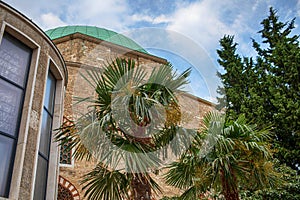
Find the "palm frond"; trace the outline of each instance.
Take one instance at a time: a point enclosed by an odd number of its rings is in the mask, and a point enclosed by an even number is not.
[[[179,134],[178,141],[174,140],[173,144],[177,145],[177,149],[183,145],[188,148],[187,140],[188,130],[178,129],[178,120],[174,117],[179,111],[179,106],[175,94],[183,85],[188,83],[187,78],[191,71],[189,68],[178,76],[170,64],[161,66],[150,73],[150,78],[146,80],[146,71],[141,67],[136,67],[134,60],[117,58],[111,62],[107,63],[102,71],[98,70],[87,70],[81,74],[83,78],[94,89],[96,93],[94,97],[77,98],[77,103],[87,103],[89,108],[89,112],[83,114],[70,125],[61,127],[55,138],[63,144],[68,144],[68,149],[75,149],[73,156],[77,159],[90,158],[94,156],[100,163],[89,173],[84,176],[82,182],[86,191],[85,196],[89,199],[112,199],[116,200],[128,198],[128,190],[130,190],[130,182],[136,173],[141,173],[147,180],[152,189],[159,192],[161,190],[156,182],[148,175],[148,171],[161,165],[161,160],[155,151],[162,146],[155,146],[156,144],[151,136],[162,129],[165,131],[174,127]],[[166,140],[159,144],[168,144],[169,140],[174,139],[171,131],[163,137]],[[166,116],[167,122],[161,122]],[[194,179],[190,176],[189,180],[190,182]],[[148,128],[148,124],[155,124]],[[191,174],[187,170],[186,175]]]
[[[61,127],[55,130],[57,132],[55,136],[55,140],[60,143],[61,146],[64,146],[66,152],[67,151],[71,151],[73,152],[72,156],[76,159],[80,160],[86,158],[84,159],[89,160],[93,157],[91,153],[81,141],[80,135],[78,135],[78,128],[75,123],[71,120],[65,117],[64,122]]]
[[[181,200],[193,200],[198,199],[197,195],[198,197],[197,187],[195,186],[193,186],[191,187],[182,194],[179,198]]]
[[[148,81],[150,83],[154,83],[159,84],[168,88],[170,91],[175,92],[179,90],[182,86],[188,84],[189,82],[187,78],[190,74],[191,73],[191,69],[190,68],[186,70],[182,73],[178,75],[176,69],[175,71],[173,67],[170,63],[166,65],[161,65],[158,69],[154,69],[152,72]]]
[[[279,178],[274,170],[271,159],[272,155],[270,148],[267,142],[269,139],[269,133],[268,129],[260,129],[255,125],[248,124],[244,116],[241,116],[236,120],[225,119],[225,114],[213,111],[207,114],[203,119],[202,126],[197,134],[196,139],[185,155],[185,159],[181,159],[168,167],[169,171],[166,176],[167,182],[169,184],[183,189],[196,187],[198,192],[203,192],[212,189],[217,192],[223,192],[228,190],[237,191],[238,186],[250,184],[252,188],[258,188],[274,186],[278,183]],[[189,167],[194,167],[196,172]],[[186,173],[191,170],[190,174]],[[192,192],[188,190],[187,193]]]
[[[172,186],[174,186],[181,189],[186,189],[194,185],[195,176],[196,170],[196,165],[195,160],[191,157],[185,157],[185,158],[181,160],[178,162],[174,162],[170,164],[167,168],[169,169],[167,173],[165,174],[164,178],[166,179],[166,183]]]
[[[128,189],[130,184],[129,179],[126,175],[118,171],[111,171],[107,169],[107,166],[103,166],[100,162],[93,170],[87,174],[83,176],[83,180],[80,183],[84,185],[83,190],[86,190],[84,196],[91,200],[107,199],[122,200],[125,198],[128,198]]]

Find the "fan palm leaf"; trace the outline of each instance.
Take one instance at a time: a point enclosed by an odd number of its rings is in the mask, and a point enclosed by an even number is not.
[[[169,170],[165,177],[168,184],[175,186],[182,189],[191,188],[196,188],[199,193],[189,193],[195,195],[194,199],[198,198],[198,194],[212,189],[223,193],[226,199],[238,199],[238,187],[251,187],[258,188],[274,186],[280,181],[277,175],[274,171],[272,161],[271,163],[272,154],[269,146],[267,142],[270,137],[268,129],[259,129],[254,125],[247,124],[245,117],[241,115],[236,121],[225,120],[225,115],[214,111],[212,111],[204,117],[201,128],[194,142],[185,155],[178,161],[173,163],[169,166]],[[191,173],[186,172],[191,169]]]
[[[130,59],[121,59],[117,59],[107,64],[103,70],[89,70],[81,75],[95,91],[95,95],[82,98],[76,97],[77,103],[88,103],[88,112],[83,114],[70,125],[66,123],[60,128],[56,138],[62,145],[67,143],[68,149],[75,149],[73,156],[78,159],[95,157],[99,163],[95,168],[84,176],[82,183],[86,191],[85,195],[90,199],[119,199],[128,198],[128,190],[135,192],[136,187],[133,182],[141,183],[146,181],[148,186],[154,191],[161,191],[156,182],[147,174],[149,170],[160,166],[161,160],[157,154],[158,149],[162,148],[162,144],[167,144],[175,137],[166,137],[178,131],[182,133],[177,142],[184,145],[185,135],[188,135],[188,131],[178,128],[180,114],[179,106],[176,98],[175,93],[181,91],[182,87],[189,82],[186,79],[190,72],[190,68],[178,76],[170,64],[163,65],[153,70],[149,76],[144,69],[136,66],[134,60]],[[158,133],[164,141],[159,142],[153,137],[153,133]],[[164,113],[168,113],[166,117]]]

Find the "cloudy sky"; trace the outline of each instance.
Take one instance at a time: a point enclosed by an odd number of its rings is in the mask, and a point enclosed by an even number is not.
[[[259,40],[258,32],[261,28],[260,22],[268,15],[269,6],[273,6],[277,10],[281,20],[285,22],[290,20],[296,16],[296,27],[293,34],[300,34],[300,0],[180,0],[107,0],[105,1],[93,0],[4,0],[4,1],[23,13],[37,24],[44,30],[66,25],[91,25],[106,28],[129,36],[153,54],[169,59],[179,70],[189,67],[193,67],[193,74],[191,78],[191,89],[195,95],[211,100],[216,96],[215,91],[217,79],[215,75],[216,70],[221,70],[217,63],[217,56],[216,51],[219,47],[218,42],[221,37],[226,34],[235,35],[235,39],[239,46],[239,53],[246,56],[255,54],[251,47],[251,38]]]

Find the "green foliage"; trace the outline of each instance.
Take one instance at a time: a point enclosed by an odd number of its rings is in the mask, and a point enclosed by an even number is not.
[[[271,161],[272,155],[268,145],[269,135],[268,130],[264,129],[259,129],[254,125],[249,125],[243,115],[239,116],[236,120],[229,119],[225,120],[225,115],[217,112],[210,112],[203,118],[203,127],[197,136],[195,142],[191,147],[178,161],[174,162],[169,166],[169,170],[165,176],[167,184],[186,190],[180,198],[188,200],[193,199],[203,198],[209,194],[215,194],[222,193],[228,200],[231,195],[238,195],[238,187],[257,189],[267,187],[272,187],[278,184],[280,179],[274,169]]]
[[[105,166],[98,165],[97,167],[83,177],[82,184],[86,184],[85,185],[82,189],[86,189],[85,196],[89,196],[87,197],[91,200],[106,199],[111,199],[120,200],[126,198],[128,198],[128,189],[130,184],[129,181],[130,179],[127,174],[120,173],[119,171],[112,171],[108,170]]]
[[[159,200],[179,200],[179,197],[164,197]]]
[[[276,151],[276,156],[281,162],[286,164],[294,169],[299,170],[296,165],[300,165],[300,54],[299,35],[290,36],[294,26],[294,19],[289,23],[280,22],[278,17],[274,9],[270,8],[270,15],[265,19],[261,23],[263,27],[259,32],[262,39],[262,45],[253,39],[253,46],[257,53],[257,58],[246,57],[242,58],[236,52],[237,45],[234,41],[233,36],[224,36],[220,41],[221,49],[217,51],[219,56],[219,64],[225,68],[225,74],[219,74],[225,88],[219,88],[219,93],[224,95],[219,101],[220,105],[227,107],[227,118],[236,119],[240,114],[244,114],[248,120],[253,121],[262,127],[268,126],[272,125],[273,141],[273,146]]]
[[[295,170],[292,170],[291,168],[281,165],[282,166],[277,166],[276,170],[280,173],[281,177],[284,181],[284,183],[274,188],[269,188],[261,190],[253,191],[245,190],[241,192],[241,198],[247,200],[275,200],[279,199],[290,200],[296,200],[300,199],[300,177]]]
[[[77,159],[88,159],[94,158],[99,162],[97,166],[84,176],[82,181],[83,187],[86,191],[84,196],[89,199],[107,199],[120,200],[128,197],[128,192],[131,191],[131,195],[136,196],[134,199],[138,198],[136,193],[146,200],[150,198],[151,194],[151,190],[155,192],[160,192],[161,190],[157,183],[149,176],[148,171],[159,166],[161,162],[159,155],[156,155],[156,151],[169,142],[174,138],[167,136],[185,132],[185,130],[178,126],[178,103],[174,94],[180,91],[181,87],[187,83],[187,78],[190,73],[189,69],[178,75],[170,64],[160,66],[156,68],[147,76],[145,69],[136,66],[134,61],[130,59],[120,59],[118,58],[107,65],[101,72],[97,70],[88,70],[83,77],[90,85],[96,93],[94,97],[77,98],[78,103],[87,102],[89,106],[89,111],[83,114],[75,120],[67,120],[59,130],[56,136],[56,140],[60,142],[60,145],[67,145],[67,149],[75,149],[73,156]],[[180,149],[180,142],[170,148]],[[154,133],[158,133],[160,139],[153,137]],[[166,113],[166,117],[162,118],[162,113]],[[144,187],[139,187],[143,183]],[[166,118],[165,121],[160,120]],[[146,128],[149,124],[150,128]]]

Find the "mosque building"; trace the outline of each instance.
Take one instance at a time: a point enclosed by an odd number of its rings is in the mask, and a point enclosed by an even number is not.
[[[133,59],[138,66],[150,70],[162,64],[166,64],[167,60],[150,54],[138,44],[131,39],[123,35],[107,29],[91,26],[65,26],[52,29],[45,32],[24,15],[0,0],[0,200],[40,200],[44,199],[75,200],[84,199],[82,188],[80,181],[82,176],[95,166],[95,162],[78,161],[72,158],[72,151],[64,151],[64,147],[57,144],[54,140],[54,130],[61,126],[64,118],[76,119],[80,113],[84,113],[87,109],[84,104],[79,106],[74,104],[74,96],[85,97],[94,95],[94,91],[88,84],[81,75],[88,69],[101,69],[107,62],[117,57]],[[188,119],[186,124],[191,127],[198,123],[205,112],[213,109],[214,104],[189,94],[181,96],[181,100],[189,113],[185,113]],[[164,186],[164,194],[172,195],[173,189]]]

